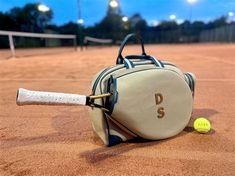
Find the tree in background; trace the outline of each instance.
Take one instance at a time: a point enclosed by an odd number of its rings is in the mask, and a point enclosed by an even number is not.
[[[119,4],[117,0],[114,1],[118,3],[117,4],[116,6],[111,6],[110,3],[115,0],[111,0],[109,2],[109,3],[106,15],[101,21],[92,28],[92,27],[89,28],[87,32],[92,31],[91,36],[102,38],[111,38],[115,41],[117,41],[124,37],[124,35],[130,31],[130,25],[128,21],[125,22],[122,20],[123,16],[121,13],[120,2]],[[99,36],[96,35],[98,34]]]
[[[12,18],[11,17],[9,14],[5,14],[1,12],[0,13],[0,29],[3,30],[17,30],[17,29],[14,23],[14,19]]]
[[[179,27],[175,21],[163,21],[157,26],[155,28],[156,41],[154,42],[163,43],[177,43],[179,39],[180,34]]]
[[[213,31],[226,25],[232,35],[230,35],[224,40],[234,41],[235,26],[235,22],[227,23],[227,18],[223,16],[208,23],[206,23],[199,21],[192,22],[188,21],[178,24],[174,21],[163,21],[158,25],[154,27],[148,26],[146,21],[140,14],[136,13],[127,20],[123,20],[123,16],[121,13],[120,5],[115,8],[108,7],[106,15],[101,21],[93,26],[86,27],[82,26],[78,26],[78,24],[74,22],[69,22],[63,25],[59,26],[49,23],[53,17],[52,9],[46,12],[41,12],[37,9],[39,4],[35,3],[34,4],[30,3],[25,5],[24,7],[16,7],[5,13],[0,12],[0,30],[4,30],[28,32],[38,32],[40,33],[45,32],[67,34],[76,34],[79,40],[82,40],[78,30],[82,28],[83,34],[84,36],[88,36],[100,38],[112,38],[116,44],[123,39],[125,35],[132,32],[139,33],[144,39],[146,43],[177,43],[200,42],[200,38],[202,33]],[[8,43],[7,39],[3,39],[0,36],[0,47],[7,47]],[[228,29],[226,29],[227,33]]]
[[[130,19],[130,23],[131,31],[134,31],[135,33],[139,33],[140,35],[145,36],[145,34],[148,29],[147,23],[142,17],[140,14],[137,13],[133,15]]]
[[[13,8],[8,12],[4,14],[0,13],[0,29],[7,30],[21,31],[28,32],[43,32],[45,28],[48,23],[53,17],[53,12],[50,10],[46,12],[41,12],[37,9],[39,4],[33,4],[29,3],[31,4],[27,4],[23,7],[22,8],[18,7]]]
[[[227,22],[226,23],[227,19],[225,16],[221,16],[223,17],[218,18],[213,21],[209,22],[206,26],[206,29],[210,29],[217,28],[223,26],[224,26],[228,23]]]
[[[94,30],[96,35],[96,37],[107,38],[113,38],[111,39],[116,40],[120,39],[123,27],[122,22],[122,17],[118,15],[114,14],[110,14],[106,16],[105,16],[102,21],[94,26]],[[97,36],[98,35],[100,36]]]

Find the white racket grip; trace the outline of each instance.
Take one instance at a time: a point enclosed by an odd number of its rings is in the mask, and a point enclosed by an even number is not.
[[[70,94],[51,92],[33,91],[20,88],[17,93],[17,97],[16,99],[17,105],[86,105],[87,97],[84,95],[74,94]]]

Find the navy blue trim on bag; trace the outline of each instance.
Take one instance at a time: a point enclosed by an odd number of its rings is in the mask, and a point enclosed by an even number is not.
[[[127,69],[131,68],[135,68],[133,67],[135,66],[131,60],[128,59],[138,59],[149,60],[153,62],[153,65],[154,63],[157,67],[162,68],[164,68],[164,64],[159,60],[152,56],[142,56],[130,55],[124,58],[124,65]]]
[[[191,74],[187,73],[189,78],[190,78],[191,84],[191,90],[194,97],[195,86],[194,81],[194,80]]]
[[[124,59],[124,65],[127,69],[134,68],[134,64],[129,60],[125,58]]]
[[[189,77],[187,73],[185,73],[185,75],[188,81],[188,85],[191,90],[193,89],[191,89],[192,85],[191,87],[191,82]]]
[[[112,75],[111,75],[109,79],[107,80],[106,85],[106,92],[112,93],[111,94],[111,96],[105,98],[105,102],[104,107],[105,108],[109,110],[109,112],[106,112],[111,115],[114,107],[117,102],[118,98],[117,86],[117,82],[116,79],[114,79]]]
[[[152,57],[152,61],[153,61],[156,66],[157,64],[160,68],[164,68],[164,64],[159,60],[152,56],[150,57]]]
[[[111,89],[112,97],[111,102],[110,109],[109,109],[112,114],[112,112],[113,110],[116,103],[117,103],[118,99],[117,84],[117,80],[115,79],[113,79],[112,90]]]
[[[109,145],[107,146],[112,146],[120,143],[123,142],[122,138],[118,137],[120,136],[114,135],[109,135]]]
[[[95,90],[98,83],[100,79],[103,75],[105,72],[106,74],[106,70],[107,71],[111,68],[107,67],[109,68],[104,69],[99,75],[96,79],[92,87],[92,95],[95,95]]]
[[[124,63],[124,59],[122,55],[122,52],[128,40],[130,40],[130,38],[134,38],[138,40],[140,42],[142,51],[142,55],[146,55],[144,47],[144,43],[142,37],[140,35],[133,33],[129,34],[124,38],[124,39],[121,44],[118,55],[116,62],[116,64],[122,64]]]
[[[188,84],[190,89],[192,93],[193,98],[194,96],[195,87],[194,80],[191,74],[187,73],[184,74],[188,81]]]

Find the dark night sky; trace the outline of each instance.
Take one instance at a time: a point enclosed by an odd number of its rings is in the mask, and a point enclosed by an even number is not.
[[[178,20],[189,19],[190,13],[190,6],[186,0],[119,0],[122,12],[123,15],[130,16],[137,12],[139,13],[150,23],[155,21],[168,20],[171,14],[175,14]],[[76,21],[78,17],[77,0],[39,0],[41,1],[33,0],[0,0],[0,11],[5,12],[16,6],[21,7],[27,3],[34,3],[39,2],[45,4],[51,8],[54,13],[54,17],[51,23],[63,24],[69,21]],[[229,11],[235,12],[235,0],[197,0],[199,1],[192,5],[192,20],[198,20],[209,21],[223,15],[227,15]],[[108,0],[80,0],[82,9],[81,13],[84,20],[86,26],[92,25],[100,21],[104,16],[107,10]]]

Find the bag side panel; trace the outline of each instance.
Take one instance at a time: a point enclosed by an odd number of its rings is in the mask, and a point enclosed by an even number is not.
[[[162,139],[174,136],[183,130],[188,123],[191,116],[193,99],[192,98],[191,92],[185,80],[172,70],[154,69],[130,74],[117,79],[117,84],[119,95],[119,99],[115,106],[112,116],[114,118],[135,133],[144,138],[156,140],[157,139]],[[156,99],[156,95],[161,94],[163,98],[160,100]],[[160,113],[164,109],[165,116],[159,117]]]
[[[89,108],[89,112],[92,125],[94,132],[101,138],[105,145],[109,145],[108,136],[109,136],[108,133],[109,133],[108,129],[108,125],[103,112],[101,109],[97,108]],[[102,103],[101,100],[96,100],[95,103],[100,104]]]
[[[129,133],[121,128],[119,126],[109,119],[101,109],[97,108],[90,108],[89,111],[91,121],[94,132],[99,136],[104,143],[105,145],[110,146],[126,141],[135,137],[134,135]],[[107,75],[107,76],[99,81],[95,92],[95,95],[101,94],[106,92],[106,85],[107,81],[110,76],[110,74]],[[94,103],[101,105],[103,105],[102,99],[96,99]],[[95,76],[95,77],[92,84],[92,87],[101,72]],[[125,71],[127,69],[122,69],[121,72]],[[120,72],[120,70],[117,70],[116,72]],[[113,69],[115,70],[115,68],[111,68]],[[115,74],[115,71],[113,73]]]

